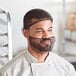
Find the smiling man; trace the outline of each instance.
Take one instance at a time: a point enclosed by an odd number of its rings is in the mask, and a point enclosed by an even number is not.
[[[50,50],[51,52],[52,48],[53,43],[54,45],[55,38],[54,37],[52,27],[53,29],[52,24],[53,23],[49,20],[45,20],[41,19],[43,20],[34,24],[32,25],[34,26],[32,26],[28,29],[25,30],[24,28],[23,32],[25,37],[27,38],[28,42],[28,49],[31,54],[35,57],[42,62],[44,62],[44,61],[46,57],[49,53]]]
[[[55,41],[55,37],[53,32],[53,28],[52,23],[53,25],[53,20],[50,14],[47,12],[41,9],[33,9],[31,10],[25,14],[23,21],[24,26],[23,27],[23,34],[25,38],[27,38],[28,45],[27,49],[26,49],[19,54],[3,67],[0,71],[0,76],[76,76],[75,74],[75,70],[73,66],[68,62],[59,56],[54,54],[54,53],[51,52]]]

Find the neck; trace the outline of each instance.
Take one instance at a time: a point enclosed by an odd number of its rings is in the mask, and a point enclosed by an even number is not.
[[[42,53],[38,52],[33,49],[29,47],[28,48],[28,49],[32,56],[34,56],[37,60],[38,63],[43,63],[46,59],[48,55],[48,52],[44,52]]]

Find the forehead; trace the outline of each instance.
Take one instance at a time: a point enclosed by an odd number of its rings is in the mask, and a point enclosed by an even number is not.
[[[51,20],[44,20],[42,21],[41,21],[37,23],[36,23],[30,27],[30,29],[34,29],[39,28],[47,29],[51,27],[52,27],[52,23]]]

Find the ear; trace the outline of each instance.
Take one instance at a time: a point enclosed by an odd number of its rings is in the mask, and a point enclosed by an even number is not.
[[[27,39],[28,35],[28,31],[25,29],[22,30],[24,37],[26,37]]]

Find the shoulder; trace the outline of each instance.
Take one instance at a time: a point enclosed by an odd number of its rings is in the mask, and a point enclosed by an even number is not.
[[[51,56],[53,61],[59,63],[63,65],[73,65],[71,63],[62,57],[54,53],[50,53],[50,57]]]
[[[64,71],[65,72],[72,73],[70,74],[75,73],[75,70],[73,65],[68,61],[62,57],[56,54],[52,53],[50,53],[50,55],[52,58],[53,64],[55,65],[57,69],[60,69]]]
[[[24,50],[21,52],[11,60],[0,69],[0,72],[6,71],[8,69],[14,66],[14,67],[18,64],[22,62],[24,59],[27,64],[26,58],[25,60],[26,50]]]
[[[52,52],[51,51],[50,56],[54,59],[52,60],[60,61],[64,62],[69,63],[67,60],[57,54],[56,54]]]

